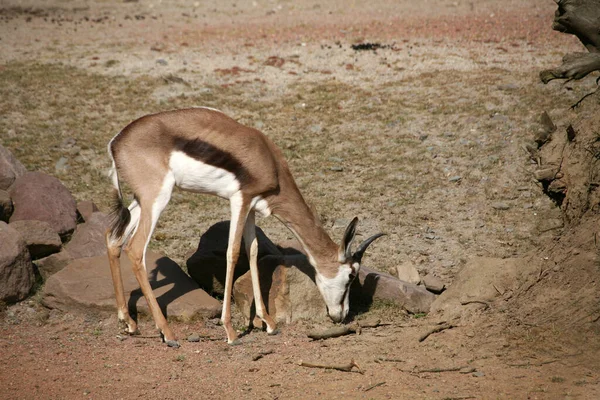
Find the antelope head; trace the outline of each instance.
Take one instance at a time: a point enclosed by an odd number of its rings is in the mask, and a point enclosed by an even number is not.
[[[317,271],[315,280],[318,288],[326,304],[329,317],[336,323],[344,321],[349,311],[349,294],[351,284],[358,275],[361,265],[361,261],[365,251],[372,242],[385,234],[379,233],[368,238],[359,245],[356,251],[352,254],[351,246],[355,236],[358,219],[356,216],[350,223],[346,229],[339,248],[336,263],[337,271],[333,277],[327,277]]]

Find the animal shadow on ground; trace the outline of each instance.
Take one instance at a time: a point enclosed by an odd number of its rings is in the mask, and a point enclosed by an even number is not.
[[[168,319],[167,309],[170,304],[178,298],[195,289],[194,285],[185,284],[186,281],[181,279],[185,274],[181,269],[177,263],[167,257],[161,257],[156,262],[156,268],[150,271],[148,278],[153,291],[165,286],[172,285],[172,287],[164,293],[157,297],[158,304],[164,316]],[[130,297],[128,303],[128,307],[131,317],[137,321],[137,304],[139,299],[144,297],[140,287],[130,292]]]

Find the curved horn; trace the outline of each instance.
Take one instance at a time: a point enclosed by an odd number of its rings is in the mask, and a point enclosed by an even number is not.
[[[354,260],[360,262],[363,256],[365,251],[370,244],[378,238],[387,235],[384,233],[379,233],[377,234],[372,236],[367,239],[361,243],[358,247],[356,251],[353,255]]]

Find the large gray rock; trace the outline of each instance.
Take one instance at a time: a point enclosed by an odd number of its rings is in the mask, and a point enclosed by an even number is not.
[[[8,222],[10,217],[13,212],[13,207],[12,200],[8,192],[4,190],[0,189],[0,221]]]
[[[201,237],[197,250],[189,256],[186,263],[188,272],[193,279],[205,290],[210,294],[223,296],[226,271],[226,254],[228,243],[229,228],[230,224],[228,220],[214,224]],[[264,233],[261,229],[257,227],[256,232],[259,247],[258,254],[259,259],[267,255],[280,255],[281,253],[277,247]],[[243,240],[239,257],[234,274],[234,281],[249,270],[249,265],[248,258],[246,254]]]
[[[396,304],[411,313],[428,313],[433,302],[436,296],[420,286],[410,283],[402,281],[388,274],[379,272],[366,267],[362,265],[357,278],[351,287],[351,298],[355,304],[364,304],[369,305],[376,300],[382,300]]]
[[[456,275],[452,284],[436,299],[431,308],[432,313],[437,314],[444,319],[449,320],[462,317],[468,317],[469,311],[480,308],[487,308],[496,300],[505,296],[511,297],[523,284],[536,278],[539,268],[537,262],[532,259],[513,258],[505,259],[478,257],[469,261]]]
[[[105,232],[108,228],[110,221],[110,217],[101,212],[93,212],[88,218],[85,223],[78,225],[69,242],[66,244],[65,249],[74,259],[88,257],[92,257],[106,254]]]
[[[298,257],[286,256],[265,256],[259,260],[259,271],[262,297],[269,314],[278,323],[288,324],[294,321],[302,320],[323,321],[327,320],[326,305],[314,281],[314,271],[304,255]],[[233,292],[235,303],[248,322],[252,322],[253,326],[262,326],[261,320],[255,316],[254,299],[250,272],[248,272],[235,281]]]
[[[10,226],[19,232],[26,244],[32,259],[34,260],[45,257],[60,251],[62,244],[60,237],[47,222],[34,220],[21,220],[10,223]]]
[[[35,282],[33,268],[28,250],[24,241],[16,230],[4,222],[0,221],[0,300],[9,303],[20,301],[27,297]]]
[[[77,216],[75,199],[61,182],[56,178],[40,172],[28,172],[16,179],[10,189],[10,193],[14,207],[14,211],[9,222],[24,220],[36,220],[48,222],[61,237],[64,242],[74,230],[76,226]]]
[[[48,278],[44,288],[42,302],[48,307],[66,311],[111,310],[116,311],[116,300],[107,256],[98,256],[90,258],[77,259],[61,270]],[[186,320],[197,317],[214,317],[220,315],[221,304],[198,287],[196,283],[187,276],[175,262],[161,255],[148,250],[146,257],[149,280],[159,304],[168,317]],[[149,315],[149,310],[131,268],[129,259],[124,252],[121,258],[121,267],[126,298],[132,313],[139,312]]]
[[[27,172],[25,168],[14,156],[10,151],[1,145],[0,146],[0,190],[7,190],[14,182],[17,178],[23,175]]]

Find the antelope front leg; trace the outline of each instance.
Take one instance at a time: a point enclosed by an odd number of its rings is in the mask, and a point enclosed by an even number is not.
[[[230,199],[231,207],[231,216],[229,238],[227,252],[227,265],[223,305],[221,320],[226,331],[227,337],[228,344],[237,344],[237,334],[231,323],[231,305],[234,271],[238,260],[242,237],[249,208],[249,202],[245,200],[242,194],[238,193]]]
[[[258,264],[258,244],[256,236],[255,217],[254,211],[250,211],[247,218],[244,230],[244,237],[246,252],[248,256],[250,268],[253,290],[256,312],[257,316],[266,324],[268,334],[273,335],[278,333],[275,322],[267,312],[262,296],[259,277]]]

